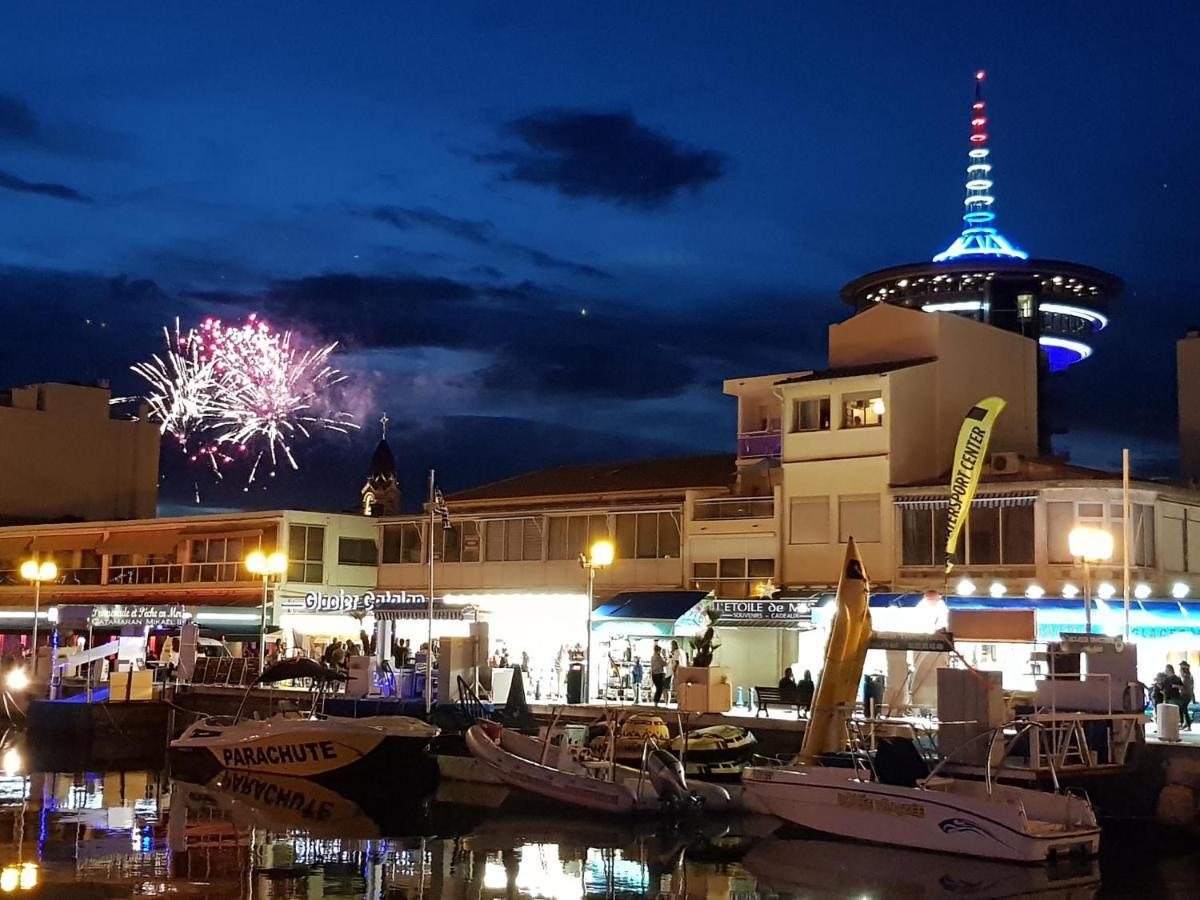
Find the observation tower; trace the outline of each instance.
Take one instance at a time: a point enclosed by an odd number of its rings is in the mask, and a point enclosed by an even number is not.
[[[911,263],[868,273],[842,287],[841,298],[859,311],[881,301],[932,312],[943,311],[970,317],[1039,341],[1044,368],[1051,372],[1061,371],[1091,355],[1093,336],[1108,325],[1108,309],[1124,287],[1119,277],[1083,264],[1030,257],[997,230],[986,104],[982,94],[985,72],[978,71],[975,78],[962,231],[947,248],[927,262]]]

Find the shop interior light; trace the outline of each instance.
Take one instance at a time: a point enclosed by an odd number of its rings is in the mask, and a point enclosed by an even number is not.
[[[1004,596],[1006,592],[1006,589],[1003,583],[996,581],[989,586],[989,594],[994,598],[999,598]]]
[[[1039,600],[1043,598],[1045,594],[1044,588],[1037,584],[1030,584],[1025,591],[1025,596],[1030,599]]]
[[[1080,589],[1076,586],[1070,583],[1065,583],[1061,591],[1063,598],[1070,600],[1070,599],[1074,599],[1080,594]]]
[[[969,596],[974,594],[976,590],[975,584],[965,577],[956,584],[956,593],[962,596]]]
[[[1102,582],[1097,588],[1096,593],[1099,598],[1106,601],[1112,598],[1116,593],[1116,588],[1111,582]]]
[[[1136,599],[1141,600],[1147,599],[1151,596],[1152,590],[1149,584],[1143,582],[1137,584],[1134,589],[1134,595]]]
[[[1189,588],[1186,583],[1179,581],[1172,584],[1171,593],[1173,598],[1179,600],[1183,599],[1189,594]]]

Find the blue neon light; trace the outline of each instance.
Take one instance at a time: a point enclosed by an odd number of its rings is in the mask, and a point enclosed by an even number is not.
[[[941,262],[966,257],[995,257],[1027,259],[1029,254],[1017,248],[994,228],[975,226],[968,218],[968,226],[947,249],[933,257],[933,262]],[[965,217],[982,215],[982,213],[968,213]],[[989,217],[995,215],[988,212]]]
[[[1089,346],[1081,342],[1053,336],[1045,335],[1039,338],[1039,345],[1046,351],[1049,368],[1053,372],[1063,371],[1070,366],[1090,356],[1092,351]]]

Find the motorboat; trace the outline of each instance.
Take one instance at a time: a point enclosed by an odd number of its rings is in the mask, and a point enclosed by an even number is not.
[[[593,811],[621,814],[730,810],[734,804],[728,791],[720,785],[688,781],[678,760],[667,751],[645,744],[642,765],[636,768],[615,762],[610,751],[608,757],[597,757],[590,748],[563,740],[564,735],[536,737],[488,722],[479,722],[466,731],[467,746],[474,757],[490,766],[505,784],[550,800]]]
[[[1070,856],[1094,856],[1099,850],[1100,830],[1094,810],[1084,795],[1056,793],[939,775],[939,767],[923,777],[919,774],[925,763],[911,743],[899,738],[881,745],[873,757],[857,758],[850,768],[809,764],[745,768],[742,786],[751,799],[772,815],[814,831],[874,843],[1011,862],[1042,863]]]
[[[241,717],[241,707],[235,716],[206,716],[191,724],[170,746],[173,753],[185,766],[198,764],[223,769],[327,780],[365,778],[377,773],[390,775],[423,766],[426,749],[439,732],[437,727],[408,716],[379,716],[354,719],[327,716],[317,710],[326,687],[346,677],[310,659],[287,659],[267,669],[253,684],[272,684],[287,680],[309,679],[314,687],[312,708],[308,711],[285,711],[263,719]]]

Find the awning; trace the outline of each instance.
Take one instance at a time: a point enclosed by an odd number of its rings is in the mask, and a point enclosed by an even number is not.
[[[126,532],[111,534],[98,548],[101,553],[112,555],[125,555],[136,554],[159,555],[168,554],[176,549],[181,540],[181,533],[175,529],[168,530],[149,530]]]
[[[91,533],[57,534],[36,535],[34,539],[32,550],[39,552],[50,552],[72,550],[95,550],[101,541],[103,535],[99,532],[89,532]]]
[[[6,537],[0,538],[0,559],[17,559],[22,557],[27,553],[31,539],[29,535],[18,537]]]
[[[1030,506],[1036,502],[1037,495],[1028,491],[1014,491],[1012,492],[994,492],[977,495],[972,502],[972,507],[988,508],[1003,507]],[[945,494],[924,494],[922,495],[901,495],[893,498],[894,505],[903,508],[926,509],[949,508],[949,496]]]
[[[631,591],[619,593],[595,610],[595,615],[599,617],[651,621],[656,620],[674,622],[694,607],[709,594],[705,591],[656,591],[644,592]]]
[[[198,537],[205,536],[233,538],[266,536],[267,533],[274,534],[276,527],[272,521],[260,527],[240,527],[235,523],[193,525],[182,529],[181,534],[185,536]]]
[[[418,606],[414,606],[410,608],[384,608],[376,607],[373,612],[376,621],[407,621],[412,620],[427,621],[429,617],[429,611],[427,605],[423,603]],[[433,606],[433,620],[461,620],[465,618],[474,618],[473,607],[458,605],[448,605],[439,600],[435,600]]]

